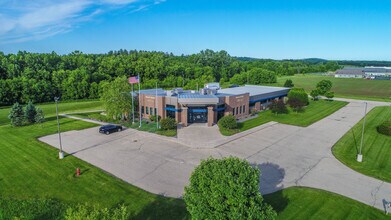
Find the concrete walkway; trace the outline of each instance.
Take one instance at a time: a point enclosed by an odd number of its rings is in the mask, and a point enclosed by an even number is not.
[[[261,192],[265,194],[277,191],[290,186],[304,186],[323,189],[343,195],[383,210],[383,199],[391,201],[391,184],[357,173],[339,162],[331,153],[332,146],[353,126],[363,117],[364,109],[363,101],[355,100],[349,100],[350,103],[333,114],[305,128],[275,123],[266,126],[259,130],[223,143],[214,148],[194,148],[172,141],[166,141],[151,134],[130,129],[109,135],[102,135],[97,132],[97,127],[78,131],[63,132],[63,144],[65,151],[98,167],[130,183],[153,193],[174,197],[180,197],[183,192],[184,186],[188,184],[189,177],[195,166],[202,160],[210,156],[220,158],[232,155],[245,159],[261,169]],[[56,134],[40,138],[40,140],[54,146],[58,146]],[[185,138],[195,142],[203,140],[202,133],[191,132],[194,136],[189,135]],[[368,111],[376,106],[389,104],[385,103],[368,101]]]

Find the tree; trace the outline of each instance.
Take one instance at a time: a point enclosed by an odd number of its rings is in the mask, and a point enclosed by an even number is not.
[[[321,80],[321,81],[317,83],[316,87],[319,91],[320,96],[321,95],[325,95],[328,91],[330,91],[332,87],[332,82],[329,80]]]
[[[284,84],[284,88],[285,87],[291,88],[295,86],[294,85],[291,79],[287,79]]]
[[[218,159],[208,158],[207,160],[203,160],[199,166],[195,168],[190,178],[190,183],[185,189],[184,199],[186,204],[187,209],[193,219],[275,219],[276,213],[269,204],[264,203],[262,196],[259,191],[260,179],[260,170],[252,166],[245,160],[233,157]]]
[[[334,93],[335,92],[329,91],[325,93],[325,95],[330,101],[333,97],[334,99]]]
[[[287,109],[286,105],[282,99],[278,100],[273,100],[271,104],[270,103],[269,107],[272,112],[272,113],[279,114],[286,114],[288,113],[288,109]]]
[[[128,115],[132,108],[132,101],[131,88],[125,75],[121,77],[117,77],[113,82],[109,82],[102,84],[102,91],[101,100],[103,101],[103,105],[108,117],[116,119],[119,117],[124,120]]]
[[[37,113],[36,107],[33,105],[32,101],[29,101],[25,108],[24,116],[28,123],[34,123],[35,121],[35,120]]]
[[[19,126],[23,125],[24,119],[24,113],[23,108],[19,103],[15,103],[12,107],[10,113],[8,117],[11,121],[12,126]]]
[[[35,123],[43,123],[45,119],[44,117],[44,113],[43,113],[42,109],[38,108],[36,108]]]
[[[304,106],[309,104],[309,101],[308,96],[304,89],[302,88],[294,88],[289,91],[288,96],[288,104],[290,104],[290,102],[289,100],[296,99],[300,100],[303,104]]]
[[[318,100],[319,92],[319,90],[317,89],[315,89],[310,92],[310,96],[312,97],[314,101],[317,100]]]
[[[288,103],[293,110],[297,112],[301,111],[305,105],[305,103],[301,100],[297,98],[292,98],[288,100]]]

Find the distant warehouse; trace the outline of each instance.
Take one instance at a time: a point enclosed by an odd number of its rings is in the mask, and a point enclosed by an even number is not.
[[[369,66],[362,68],[358,68],[346,67],[342,69],[336,71],[335,76],[337,78],[357,78],[376,79],[387,80],[391,80],[391,67],[380,67]]]
[[[192,90],[185,90],[178,88],[171,90],[156,89],[140,90],[138,97],[142,118],[148,118],[152,115],[158,115],[162,118],[170,117],[175,119],[179,123],[185,126],[192,123],[206,123],[209,127],[216,123],[219,119],[225,115],[232,114],[235,118],[240,119],[248,116],[252,110],[260,111],[267,108],[271,101],[281,99],[287,96],[290,89],[282,87],[257,86],[251,85],[240,86],[232,88],[221,89],[218,83],[210,83],[198,91]]]

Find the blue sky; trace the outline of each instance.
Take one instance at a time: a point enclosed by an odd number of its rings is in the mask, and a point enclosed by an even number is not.
[[[104,53],[112,50],[125,49],[152,50],[185,54],[196,53],[203,49],[226,50],[232,55],[275,59],[316,57],[330,59],[377,60],[391,60],[391,1],[379,0],[366,1],[306,0],[244,0],[240,1],[222,0],[100,0],[0,0],[0,51],[7,53],[14,53],[20,50],[35,52],[56,52],[62,54],[77,50],[87,53]]]

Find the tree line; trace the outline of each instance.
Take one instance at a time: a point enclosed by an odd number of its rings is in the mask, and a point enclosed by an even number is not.
[[[196,54],[179,56],[164,52],[127,50],[111,51],[104,54],[87,54],[77,51],[64,55],[60,55],[54,52],[50,53],[33,53],[22,51],[15,54],[5,54],[0,51],[0,106],[11,105],[16,102],[23,103],[30,102],[39,103],[53,101],[53,97],[58,96],[64,100],[87,99],[99,98],[102,84],[113,81],[115,78],[123,76],[140,75],[143,88],[154,88],[156,81],[161,88],[183,87],[187,89],[195,89],[197,85],[202,86],[205,82],[236,83],[244,84],[248,82],[256,84],[275,82],[276,76],[300,73],[335,71],[340,66],[335,62],[327,62],[313,63],[302,60],[263,60],[259,59],[245,60],[230,56],[226,51],[215,51],[207,49]]]

